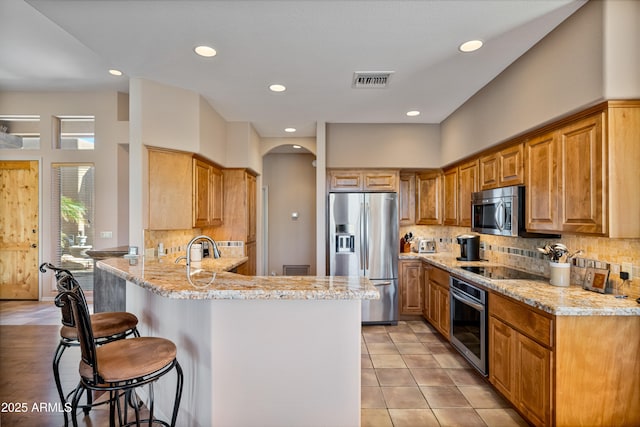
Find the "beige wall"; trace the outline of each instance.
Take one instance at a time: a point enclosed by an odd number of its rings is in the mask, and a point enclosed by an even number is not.
[[[50,219],[52,215],[50,194],[51,184],[51,163],[78,162],[95,164],[95,181],[94,248],[107,248],[128,244],[126,233],[128,223],[119,212],[128,210],[126,196],[121,196],[115,188],[124,184],[114,181],[114,174],[123,168],[122,162],[126,162],[126,156],[121,151],[121,144],[128,144],[128,122],[117,120],[123,116],[117,107],[122,96],[115,92],[50,93],[2,92],[0,96],[0,114],[36,114],[41,116],[40,127],[41,141],[39,150],[3,150],[0,154],[4,160],[40,160],[40,260],[45,261],[53,260],[56,242],[49,237],[53,235]],[[95,150],[63,150],[53,149],[52,117],[63,115],[95,115]],[[54,282],[49,274],[41,286],[41,297],[49,297],[55,295]],[[100,238],[100,231],[112,231],[112,238]]]
[[[605,97],[640,98],[640,82],[638,62],[639,52],[640,3],[631,1],[591,1],[576,12],[470,99],[442,123],[442,164],[446,164],[501,142],[605,99]]]
[[[227,132],[226,122],[210,105],[204,98],[199,97],[199,112],[200,138],[199,151],[202,155],[218,163],[224,164],[226,160]]]
[[[347,124],[329,123],[326,130],[326,152],[328,168],[346,167],[379,168],[431,168],[440,166],[440,125],[416,124]]]
[[[493,145],[601,99],[603,95],[603,49],[602,2],[590,2],[576,12],[470,99],[442,123],[442,164],[449,163]]]
[[[268,222],[267,226],[269,235],[268,244],[268,265],[266,269],[267,274],[275,273],[281,275],[284,264],[305,265],[311,265],[311,274],[315,275],[316,242],[315,229],[316,225],[315,186],[315,168],[311,165],[316,156],[309,154],[266,154],[263,159],[263,185],[268,188]],[[299,216],[297,220],[291,217],[292,212],[297,212]]]

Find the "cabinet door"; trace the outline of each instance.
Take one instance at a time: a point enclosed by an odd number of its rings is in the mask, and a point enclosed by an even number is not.
[[[428,320],[434,327],[438,328],[439,310],[439,305],[438,286],[430,280],[428,285],[429,295]]]
[[[602,120],[602,115],[600,114],[582,120],[576,123],[561,129],[560,133],[559,168],[560,210],[562,217],[562,231],[599,234],[603,234],[607,231],[604,217],[606,196],[604,185],[606,181],[605,174],[606,170],[605,165],[606,154],[603,141]]]
[[[500,151],[499,156],[499,173],[498,177],[499,183],[499,187],[524,184],[524,145],[521,143]]]
[[[491,367],[489,371],[489,381],[508,399],[514,402],[514,382],[516,379],[514,370],[515,360],[516,340],[515,335],[518,333],[510,327],[493,316],[489,316],[489,366]]]
[[[459,179],[459,192],[458,196],[459,200],[458,225],[469,227],[471,226],[471,220],[472,212],[471,201],[472,193],[478,190],[478,161],[473,161],[460,166],[458,171]]]
[[[250,174],[246,173],[246,188],[247,232],[246,242],[256,242],[256,231],[257,227],[256,220],[256,202],[257,196],[256,177]]]
[[[416,196],[416,223],[423,225],[437,225],[442,224],[442,183],[442,177],[440,172],[425,172],[416,175],[416,185],[417,189]]]
[[[445,288],[439,286],[438,289],[439,306],[438,313],[438,324],[440,331],[445,338],[449,339],[450,335],[450,297],[449,290]]]
[[[398,191],[398,171],[363,171],[363,190],[366,191],[394,192]]]
[[[191,229],[193,221],[192,214],[192,190],[193,186],[192,159],[192,154],[148,149],[148,165],[149,173],[148,177],[149,187],[149,230],[162,230]]]
[[[399,281],[401,306],[400,311],[401,314],[422,314],[422,261],[399,261]]]
[[[193,159],[193,227],[203,227],[211,224],[212,199],[211,186],[211,174],[212,166],[198,159]]]
[[[531,231],[557,231],[561,228],[558,213],[557,169],[556,150],[558,136],[556,131],[533,139],[527,142],[526,149],[526,184],[527,188],[526,195],[526,230]]]
[[[399,178],[399,196],[398,200],[399,206],[399,225],[411,225],[415,224],[415,215],[416,211],[415,206],[416,193],[415,188],[415,174],[401,174]]]
[[[329,187],[330,191],[362,191],[364,187],[363,184],[363,175],[362,171],[329,171]]]
[[[431,267],[423,263],[422,270],[422,294],[423,298],[422,307],[422,314],[424,318],[428,320],[430,319],[429,312],[429,303],[430,299],[429,290],[429,280]]]
[[[457,167],[444,172],[443,176],[444,184],[444,202],[443,225],[458,225],[458,171]]]
[[[517,334],[516,365],[517,386],[516,399],[516,405],[534,425],[550,425],[551,411],[551,354],[549,350],[521,334]]]
[[[210,220],[211,225],[219,225],[223,223],[224,203],[224,185],[223,174],[220,169],[213,167],[211,170],[211,200],[212,198]]]
[[[493,153],[479,158],[479,177],[480,189],[484,190],[496,188],[500,187],[499,180],[499,171],[500,153]]]

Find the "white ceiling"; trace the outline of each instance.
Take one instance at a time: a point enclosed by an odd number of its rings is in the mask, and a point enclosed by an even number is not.
[[[227,121],[249,121],[263,137],[292,136],[283,132],[284,127],[297,127],[296,137],[314,136],[316,121],[347,123],[439,123],[583,4],[584,0],[488,0],[362,1],[342,0],[228,1],[26,0],[0,0],[0,90],[53,91],[106,89],[128,91],[128,77],[138,77],[200,92]],[[351,89],[354,71],[394,71],[387,89]],[[464,54],[457,49],[462,42],[480,38],[486,45],[476,53]],[[213,45],[219,55],[206,59],[194,55],[192,48],[201,44]],[[288,90],[278,94],[268,91],[269,83],[285,84]],[[108,75],[108,68],[118,68],[126,74],[119,78]],[[408,110],[421,110],[419,117],[406,117]]]

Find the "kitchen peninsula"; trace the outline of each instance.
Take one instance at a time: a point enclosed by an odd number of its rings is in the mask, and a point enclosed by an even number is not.
[[[185,382],[177,425],[202,426],[272,426],[295,425],[360,426],[360,356],[361,300],[380,298],[378,292],[365,277],[250,277],[228,272],[239,265],[244,259],[223,258],[204,261],[200,269],[192,265],[192,286],[186,279],[186,267],[169,260],[140,260],[135,266],[122,257],[98,261],[97,268],[127,281],[127,310],[136,314],[140,320],[139,330],[143,336],[161,336],[172,340],[178,348],[178,359],[184,370]],[[155,387],[156,412],[171,408],[173,384],[166,382]]]

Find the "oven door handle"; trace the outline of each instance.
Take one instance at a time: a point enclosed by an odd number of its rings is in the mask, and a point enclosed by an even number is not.
[[[455,290],[452,290],[451,293],[452,297],[457,300],[465,304],[470,306],[475,309],[481,312],[484,312],[485,308],[482,304],[479,304],[472,301],[459,295]]]

